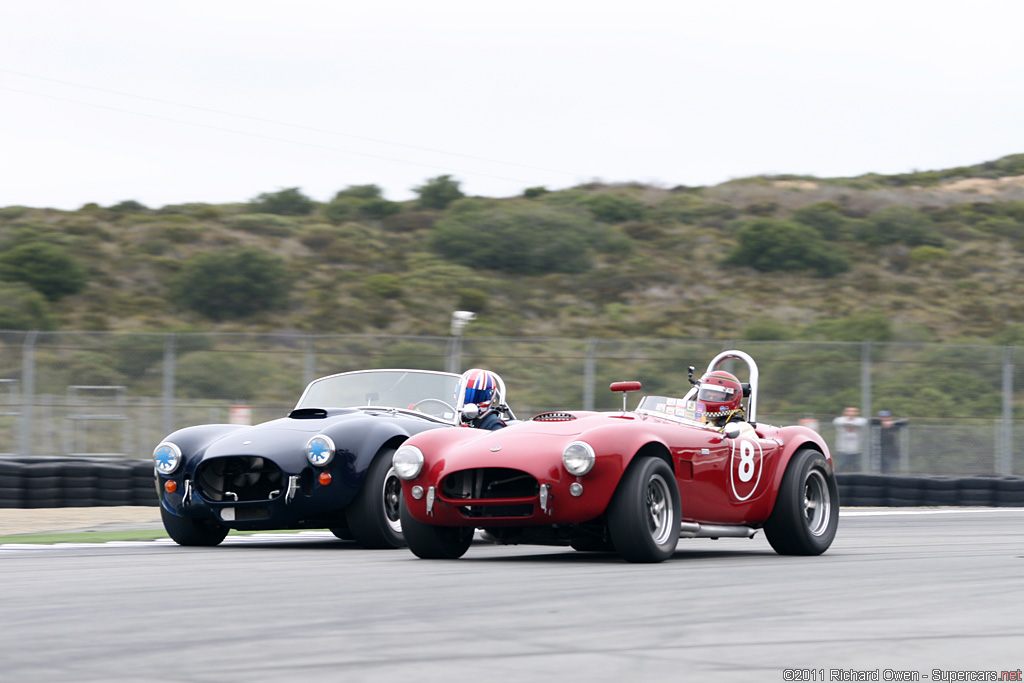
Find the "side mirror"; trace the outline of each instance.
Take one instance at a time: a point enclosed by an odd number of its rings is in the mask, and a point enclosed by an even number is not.
[[[729,422],[724,426],[723,431],[724,435],[728,438],[733,439],[737,438],[741,432],[741,427],[739,423],[733,422]]]
[[[463,421],[470,421],[477,418],[482,413],[478,405],[474,403],[468,403],[463,406],[462,413],[462,417]]]

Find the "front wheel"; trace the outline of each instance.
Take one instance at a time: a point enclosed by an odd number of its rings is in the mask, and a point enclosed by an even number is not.
[[[785,555],[817,555],[823,553],[831,544],[835,536],[838,524],[839,502],[838,488],[834,471],[822,454],[814,449],[802,449],[795,454],[788,464],[781,483],[773,512],[764,525],[766,538],[777,553]]]
[[[171,539],[178,544],[184,546],[217,546],[222,542],[228,533],[228,528],[211,520],[199,519],[176,515],[168,511],[161,505],[160,509],[163,525]]]
[[[402,526],[409,549],[420,559],[457,559],[466,553],[472,542],[474,531],[473,527],[446,527],[427,524],[412,518],[403,499],[400,505]]]
[[[351,537],[367,549],[390,549],[403,547],[405,543],[401,522],[399,518],[399,500],[401,496],[401,483],[395,473],[392,463],[394,449],[382,449],[375,457],[368,470],[360,491],[346,509],[346,517]]]
[[[681,511],[680,496],[672,468],[660,458],[652,457],[635,461],[626,469],[607,511],[609,536],[615,549],[626,561],[642,563],[660,562],[670,557],[674,552],[679,540]]]

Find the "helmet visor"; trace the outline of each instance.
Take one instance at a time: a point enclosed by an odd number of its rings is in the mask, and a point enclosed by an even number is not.
[[[733,388],[716,385],[702,385],[699,390],[698,395],[698,400],[715,403],[721,403],[729,401],[732,397],[735,391]]]

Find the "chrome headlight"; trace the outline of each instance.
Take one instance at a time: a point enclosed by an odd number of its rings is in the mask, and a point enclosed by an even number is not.
[[[404,480],[412,480],[419,476],[423,468],[424,462],[424,455],[417,447],[409,445],[402,445],[395,453],[393,457],[393,465],[397,476]]]
[[[175,443],[165,441],[160,443],[154,450],[153,455],[156,469],[160,474],[169,475],[173,473],[179,466],[182,460],[182,455],[179,447]]]
[[[562,458],[564,466],[569,473],[578,476],[586,475],[592,468],[595,462],[596,458],[595,452],[589,444],[581,441],[576,441],[567,445],[563,451]]]
[[[329,464],[335,455],[336,447],[332,439],[325,435],[319,434],[312,437],[306,444],[305,453],[308,461],[315,466],[325,466]]]

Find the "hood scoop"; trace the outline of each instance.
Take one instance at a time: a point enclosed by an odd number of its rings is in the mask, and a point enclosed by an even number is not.
[[[299,409],[295,409],[289,413],[289,417],[295,419],[322,419],[327,417],[328,413],[326,409],[320,408],[303,408]]]
[[[545,422],[552,422],[571,421],[577,419],[577,416],[564,412],[550,412],[546,413],[540,414],[531,419],[534,421]]]

